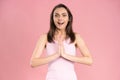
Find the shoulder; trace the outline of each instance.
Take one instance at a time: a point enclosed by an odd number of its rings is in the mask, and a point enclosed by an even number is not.
[[[39,36],[42,38],[47,38],[47,33],[44,33]]]
[[[83,38],[82,37],[79,33],[75,33],[75,41],[76,45],[81,44],[85,43],[84,42]]]
[[[47,42],[47,33],[44,33],[40,35],[39,40],[40,41],[45,42],[43,41]]]
[[[81,35],[79,33],[75,33],[75,37],[76,39],[74,40],[77,40],[81,38],[82,39]]]

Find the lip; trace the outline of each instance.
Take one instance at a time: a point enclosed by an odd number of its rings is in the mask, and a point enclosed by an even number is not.
[[[63,25],[65,23],[63,22],[57,22],[58,25]]]

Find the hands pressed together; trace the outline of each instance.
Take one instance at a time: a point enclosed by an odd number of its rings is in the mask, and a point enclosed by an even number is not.
[[[82,57],[78,57],[71,55],[67,54],[65,51],[63,42],[65,38],[63,36],[59,36],[57,39],[58,43],[58,49],[56,53],[57,54],[57,58],[60,57],[61,57],[70,61],[75,62],[81,63],[89,65],[93,64],[92,63],[92,58],[89,52],[89,51],[85,45],[84,42],[83,42],[79,40],[78,45],[81,46],[82,45],[81,49],[83,56]],[[81,44],[80,45],[80,43],[81,43]]]
[[[64,57],[66,55],[65,52],[63,42],[64,39],[63,36],[59,36],[58,41],[58,48],[57,53],[59,57]]]

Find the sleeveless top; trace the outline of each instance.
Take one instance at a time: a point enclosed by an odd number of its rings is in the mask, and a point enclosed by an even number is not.
[[[72,78],[68,80],[78,80],[76,79],[76,75],[74,71],[74,63],[68,60],[61,57],[58,58],[48,64],[48,70],[47,79],[45,80],[64,80],[69,78],[64,78],[67,76],[68,77],[71,73],[71,78],[73,75],[74,79],[73,79]],[[76,54],[76,48],[74,43],[70,43],[70,38],[68,38],[68,39],[63,41],[63,44],[66,55],[67,54],[75,56]],[[47,42],[46,47],[47,55],[51,55],[55,53],[58,49],[58,42],[54,40],[55,43],[51,43]],[[53,75],[54,79],[49,79],[49,77],[52,77]],[[61,76],[61,78],[57,78],[60,77]],[[65,77],[63,77],[64,75]]]

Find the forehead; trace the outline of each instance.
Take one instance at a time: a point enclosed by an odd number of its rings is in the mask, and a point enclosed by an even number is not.
[[[62,13],[67,13],[67,10],[65,8],[61,7],[60,8],[56,8],[54,12],[54,14],[57,13],[61,14]]]

